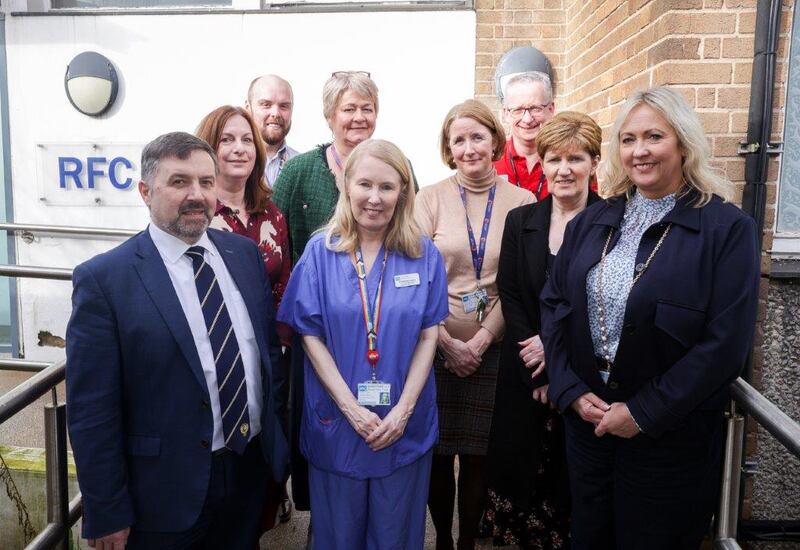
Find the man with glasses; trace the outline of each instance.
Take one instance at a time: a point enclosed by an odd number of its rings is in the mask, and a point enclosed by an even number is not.
[[[505,90],[503,110],[504,121],[511,125],[511,137],[508,141],[502,158],[494,163],[498,174],[507,178],[510,183],[531,191],[539,201],[548,195],[548,187],[536,149],[536,138],[542,125],[554,116],[554,107],[551,80],[545,73],[533,71],[517,75],[510,79]]]

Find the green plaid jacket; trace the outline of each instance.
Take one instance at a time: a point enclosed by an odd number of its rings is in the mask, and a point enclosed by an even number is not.
[[[333,214],[339,193],[334,176],[328,166],[325,156],[325,151],[329,144],[324,144],[288,160],[284,166],[273,188],[273,200],[284,215],[289,231],[292,262],[293,266],[299,260],[312,233],[327,223]]]

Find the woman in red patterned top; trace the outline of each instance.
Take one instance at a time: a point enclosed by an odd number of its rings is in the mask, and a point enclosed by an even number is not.
[[[225,231],[230,231],[250,238],[255,241],[262,256],[272,291],[272,299],[276,312],[288,282],[291,266],[291,255],[287,226],[284,216],[271,199],[272,189],[266,185],[264,176],[266,159],[264,143],[259,131],[248,112],[242,108],[226,105],[213,110],[200,123],[195,134],[215,148],[218,159],[217,194],[217,207],[210,226]],[[276,513],[279,508],[281,522],[289,520],[292,508],[285,485],[269,482],[262,526],[264,532],[276,524]],[[287,325],[276,323],[276,329],[285,351],[282,365],[272,365],[276,373],[276,396],[279,401],[278,410],[286,414],[288,398],[289,357],[292,332]]]
[[[196,132],[197,136],[205,140],[217,151],[219,172],[216,182],[218,198],[215,215],[211,223],[211,227],[236,233],[251,238],[258,245],[272,289],[273,304],[277,310],[289,277],[291,262],[287,226],[283,215],[271,199],[272,191],[264,181],[265,148],[261,135],[247,111],[242,108],[227,105],[217,108],[202,120]],[[287,347],[290,343],[288,328],[279,326],[278,331],[283,345]]]

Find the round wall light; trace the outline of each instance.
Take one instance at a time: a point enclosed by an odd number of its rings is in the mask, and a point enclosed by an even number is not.
[[[546,56],[540,51],[533,47],[517,47],[510,50],[504,54],[497,66],[495,74],[495,81],[497,93],[501,101],[504,99],[506,85],[510,79],[519,74],[534,71],[541,72],[549,76],[554,87],[552,66]]]
[[[64,81],[66,93],[71,104],[81,113],[91,116],[99,116],[108,110],[113,104],[116,98],[119,85],[117,73],[111,61],[97,52],[87,51],[75,56],[67,67]]]

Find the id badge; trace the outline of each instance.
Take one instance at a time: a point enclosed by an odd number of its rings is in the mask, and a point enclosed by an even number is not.
[[[359,383],[357,388],[358,392],[357,398],[359,405],[366,406],[383,406],[391,404],[391,384],[379,381],[370,381]]]
[[[481,288],[471,293],[467,294],[461,296],[463,306],[465,313],[470,313],[476,311],[480,302],[487,306],[489,302],[487,290]]]
[[[409,274],[394,275],[394,283],[396,288],[402,288],[412,286],[416,286],[420,285],[420,277],[418,273],[407,273]]]

